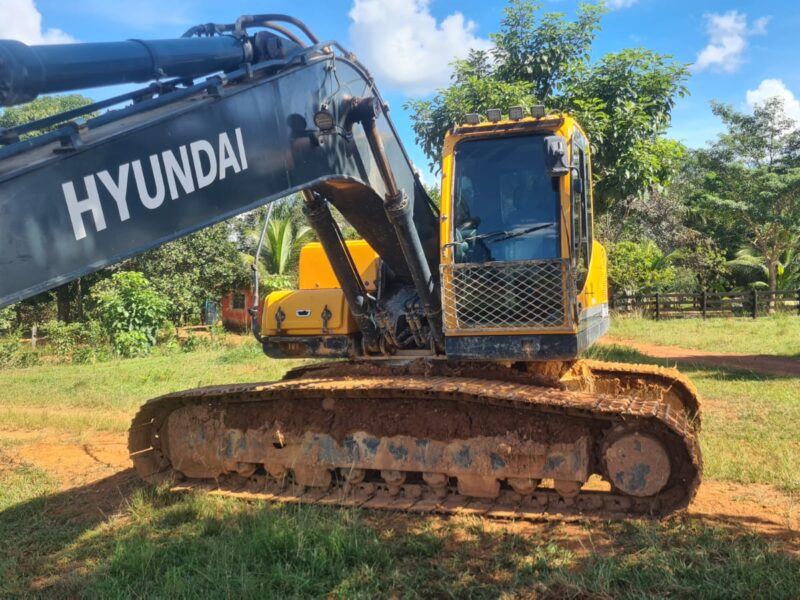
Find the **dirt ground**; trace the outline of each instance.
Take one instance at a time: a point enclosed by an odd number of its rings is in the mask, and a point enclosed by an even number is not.
[[[14,440],[13,444],[3,450],[7,460],[0,461],[0,472],[21,463],[37,466],[58,479],[63,496],[69,498],[69,505],[53,506],[53,510],[71,517],[92,520],[115,513],[125,503],[129,494],[138,484],[128,456],[125,433],[98,433],[80,437],[43,432],[11,431],[0,431],[0,440]],[[746,528],[771,539],[787,552],[800,554],[800,500],[791,497],[768,485],[745,485],[706,480],[701,487],[688,513],[710,522]],[[552,529],[552,518],[540,522],[497,522],[487,525],[492,528],[506,528],[515,532],[535,536]],[[590,528],[564,525],[577,536],[591,537]]]
[[[655,345],[611,336],[607,336],[598,343],[607,345],[618,344],[629,347],[643,354],[656,358],[663,358],[678,362],[691,363],[701,365],[726,367],[773,375],[795,377],[800,377],[800,360],[787,357],[723,352],[711,352],[693,349],[689,350],[674,346]]]

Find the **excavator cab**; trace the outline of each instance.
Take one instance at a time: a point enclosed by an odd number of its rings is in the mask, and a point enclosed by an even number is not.
[[[573,119],[564,115],[522,116],[520,107],[509,111],[516,119],[481,121],[478,115],[468,115],[467,124],[457,126],[445,137],[442,174],[441,263],[440,268],[446,356],[457,359],[545,360],[574,358],[607,330],[609,322],[606,285],[606,257],[602,246],[593,240],[588,146],[585,135]]]

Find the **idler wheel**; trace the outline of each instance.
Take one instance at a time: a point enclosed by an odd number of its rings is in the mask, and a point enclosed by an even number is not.
[[[669,455],[661,442],[650,434],[629,431],[612,434],[605,445],[603,453],[607,475],[614,489],[626,494],[637,497],[646,497],[655,495],[663,489],[669,480],[671,472]]]

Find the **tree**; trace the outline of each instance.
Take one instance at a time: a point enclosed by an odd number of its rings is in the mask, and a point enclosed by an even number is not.
[[[120,268],[141,272],[153,285],[158,292],[170,300],[168,317],[175,323],[198,322],[204,300],[216,300],[229,293],[249,285],[250,278],[249,269],[242,260],[234,238],[231,222],[223,222],[161,246],[122,263]]]
[[[429,185],[423,184],[423,186],[426,192],[431,199],[433,203],[437,208],[441,208],[441,190],[438,184]]]
[[[43,96],[23,105],[5,109],[0,116],[0,129],[11,128],[67,111],[82,107],[92,103],[92,99],[79,95],[65,95],[61,96]],[[83,318],[83,298],[85,291],[80,278],[56,288],[51,292],[55,295],[57,306],[57,317],[59,321],[67,322]],[[22,135],[21,140],[55,130],[61,123],[57,123],[48,127]],[[86,117],[93,117],[96,113],[89,113]]]
[[[685,247],[689,243],[695,240],[698,234],[686,226],[685,219],[688,211],[679,194],[673,193],[673,186],[664,190],[655,189],[638,197],[630,198],[620,204],[612,219],[605,219],[595,223],[598,230],[598,236],[612,243],[625,240],[632,241],[647,239],[654,241],[664,253],[668,254]]]
[[[14,127],[70,110],[82,107],[91,104],[92,100],[81,95],[75,94],[71,95],[51,96],[43,96],[20,106],[7,108],[0,115],[0,130]],[[22,139],[39,135],[56,129],[61,123],[57,123],[48,127],[23,135]],[[95,113],[88,113],[87,117],[95,116]]]
[[[14,326],[15,322],[15,315],[13,307],[6,307],[4,308],[0,308],[0,332],[4,332],[10,330]]]
[[[156,344],[158,332],[166,320],[169,301],[157,292],[148,280],[139,272],[122,271],[114,274],[111,278],[96,285],[92,293],[99,319],[119,355],[128,357],[148,353],[151,347]]]
[[[591,48],[605,10],[602,6],[581,3],[575,21],[568,21],[562,13],[539,13],[541,5],[525,0],[511,0],[505,11],[499,32],[491,36],[495,46],[491,51],[472,51],[465,60],[455,62],[451,85],[428,100],[411,100],[405,104],[410,111],[416,139],[431,162],[437,169],[444,133],[471,112],[484,113],[487,108],[506,108],[513,105],[545,104],[550,109],[571,111],[578,118],[592,141],[596,208],[601,214],[619,201],[668,182],[676,170],[683,152],[681,145],[665,138],[675,100],[686,93],[687,67],[666,56],[643,49],[630,49],[608,54],[595,63],[589,61]]]
[[[690,290],[685,289],[681,291],[724,291],[729,271],[729,264],[726,260],[725,254],[717,247],[714,241],[693,231],[691,236],[686,239],[685,245],[666,256],[670,263],[674,265],[690,276],[694,284]]]
[[[767,272],[767,284],[770,291],[777,290],[779,266],[784,255],[797,250],[800,243],[800,161],[798,124],[787,115],[781,98],[773,98],[755,107],[752,114],[739,113],[729,106],[713,103],[712,110],[723,120],[726,130],[710,149],[696,152],[696,160],[700,167],[694,191],[689,200],[695,213],[714,224],[730,241],[740,245],[745,239],[763,259]]]
[[[288,281],[283,276],[288,274],[297,264],[301,247],[306,243],[315,239],[314,231],[307,225],[306,218],[302,211],[304,203],[299,195],[294,195],[278,201],[274,204],[262,250],[262,260],[269,274],[281,276],[274,281]],[[269,214],[269,206],[263,206],[242,216],[236,223],[236,236],[239,250],[252,261],[266,220]],[[331,206],[332,213],[342,229],[345,239],[352,239],[355,233],[352,227],[348,225],[340,213]],[[262,281],[267,280],[261,276]]]
[[[625,199],[640,196],[651,189],[667,185],[678,170],[686,149],[679,143],[665,137],[676,99],[686,94],[687,66],[673,62],[671,57],[638,48],[607,54],[594,65],[582,64],[565,83],[563,96],[556,100],[559,106],[574,114],[585,129],[592,143],[592,160],[595,204],[597,213],[603,214]]]
[[[660,292],[668,289],[675,279],[675,270],[669,261],[652,241],[648,240],[640,243],[625,241],[609,246],[608,261],[609,282],[614,292],[623,292],[627,295],[633,295],[645,293]]]
[[[291,263],[292,258],[298,254],[301,247],[311,235],[311,229],[306,225],[294,225],[289,218],[279,219],[273,218],[269,223],[265,242],[267,251],[265,257],[270,272],[280,275],[285,275]]]
[[[761,255],[752,247],[744,246],[737,251],[734,259],[727,261],[726,265],[751,288],[769,288],[769,271],[765,257]],[[796,247],[791,249],[781,256],[776,265],[776,290],[792,291],[800,289],[800,243]]]

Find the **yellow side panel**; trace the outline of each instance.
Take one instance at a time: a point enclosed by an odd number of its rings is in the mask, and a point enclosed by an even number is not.
[[[356,333],[358,329],[346,303],[345,297],[340,289],[320,289],[316,290],[287,290],[274,292],[268,295],[265,301],[262,322],[262,336],[284,335],[289,336],[294,335],[301,336],[331,334],[329,335]],[[327,331],[323,331],[324,324],[323,320],[326,307],[330,314],[327,324]],[[279,333],[277,316],[279,308],[283,314]]]
[[[299,264],[299,289],[304,290],[333,289],[341,287],[332,269],[325,253],[320,243],[315,242],[305,245],[301,250]],[[377,287],[379,260],[378,254],[363,240],[347,240],[346,245],[368,291],[375,291]]]
[[[595,240],[592,245],[592,256],[584,288],[578,295],[578,299],[584,309],[589,309],[596,306],[608,303],[607,264],[607,257],[605,247]]]

